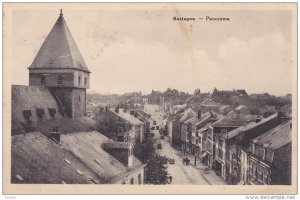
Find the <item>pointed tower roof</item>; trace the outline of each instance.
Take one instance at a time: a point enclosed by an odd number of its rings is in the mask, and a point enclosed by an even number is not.
[[[48,35],[35,58],[29,69],[57,69],[61,68],[66,69],[70,68],[71,69],[76,69],[88,72],[90,72],[87,67],[85,62],[82,57],[78,48],[71,34],[63,17],[62,11],[61,9],[61,13],[54,26]]]

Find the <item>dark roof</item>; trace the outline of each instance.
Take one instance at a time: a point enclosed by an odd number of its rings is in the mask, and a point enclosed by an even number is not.
[[[103,148],[107,148],[118,149],[130,149],[128,148],[132,147],[132,143],[130,142],[106,142],[108,143],[103,143]]]
[[[190,108],[187,109],[183,112],[178,115],[179,122],[184,122],[192,118],[197,116],[197,113],[193,110]]]
[[[61,147],[61,145],[54,142],[39,132],[31,132],[31,133],[12,136],[11,157],[11,172],[12,182],[19,182],[14,178],[18,175],[24,178],[25,183],[44,183],[61,184],[63,180],[66,183],[91,183],[88,178],[92,178],[95,180],[102,181],[75,156],[66,149]],[[82,175],[77,172],[82,172]]]
[[[220,119],[214,123],[213,124],[214,127],[238,127],[244,125],[245,123],[254,122],[257,117],[257,115],[253,115],[237,114],[233,112],[231,112],[224,116]]]
[[[264,146],[266,148],[268,148],[274,150],[278,149],[284,146],[289,143],[291,143],[291,131],[290,122],[288,123],[282,124],[272,129],[261,135],[253,140],[253,143]]]
[[[225,139],[230,139],[239,135],[240,132],[244,132],[254,128],[260,125],[270,121],[278,117],[278,113],[274,114],[266,118],[261,119],[261,121],[257,123],[255,122],[251,122],[245,125],[239,127],[231,131],[227,134],[221,134],[220,136]]]
[[[49,135],[52,130],[53,125],[54,126],[59,126],[59,130],[61,134],[67,134],[77,132],[86,132],[93,131],[97,129],[97,122],[92,119],[88,117],[81,117],[77,118],[63,118],[56,120],[57,119],[47,120],[41,120],[33,123],[32,126],[38,131],[46,135]]]
[[[89,72],[85,62],[81,54],[63,17],[63,15],[60,15],[41,47],[29,69],[41,69],[45,68],[49,69],[56,69],[65,68],[76,69],[84,71]]]
[[[32,115],[31,118],[32,121],[36,121],[40,119],[37,115],[36,108],[40,108],[44,109],[45,113],[43,117],[45,119],[52,119],[48,111],[48,108],[54,108],[56,111],[55,118],[58,119],[62,118],[58,110],[58,106],[57,102],[51,93],[46,87],[34,86],[21,86],[13,85],[12,88],[12,120],[16,121],[17,122],[26,122],[26,120],[23,115],[23,111],[26,110],[30,110]]]
[[[114,108],[110,108],[110,110],[121,118],[125,120],[131,124],[134,125],[141,125],[144,123],[142,122],[141,121],[130,114],[129,111],[125,112],[124,113],[124,109],[120,108],[119,107],[119,112],[117,113]]]
[[[129,174],[144,166],[136,157],[133,157],[133,165],[129,167],[126,166],[102,148],[102,143],[109,143],[113,142],[112,140],[95,131],[90,132],[78,132],[71,134],[61,134],[60,143],[57,143],[38,132],[33,132],[23,135],[23,134],[12,136],[12,171],[11,173],[13,182],[18,182],[15,177],[18,175],[22,177],[26,183],[46,183],[59,184],[63,182],[76,184],[89,183],[112,183],[127,174]]]

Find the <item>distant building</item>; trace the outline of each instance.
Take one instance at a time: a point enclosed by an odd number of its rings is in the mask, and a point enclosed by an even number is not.
[[[244,100],[248,98],[248,96],[247,92],[243,89],[239,89],[235,90],[236,89],[225,91],[227,90],[218,90],[215,88],[212,95],[212,98],[223,104],[232,104],[230,105],[239,104],[245,104],[245,102]]]
[[[95,120],[99,123],[99,127],[103,134],[112,139],[118,141],[129,141],[141,143],[144,140],[145,136],[144,123],[138,119],[134,116],[134,113],[130,113],[130,110],[125,109],[116,107],[117,108],[107,108],[107,107],[98,113],[96,113]]]
[[[140,109],[135,109],[137,110],[130,110],[130,114],[134,116],[134,117],[138,119],[142,122],[144,123],[144,132],[145,138],[146,138],[150,136],[150,131],[152,119],[151,120],[150,114],[146,113],[145,111]]]
[[[199,156],[199,138],[197,130],[201,128],[206,125],[206,124],[211,122],[215,122],[219,117],[216,113],[210,112],[203,113],[199,110],[196,117],[191,118],[183,122],[182,123],[181,128],[182,126],[181,136],[181,140],[182,144],[181,149],[190,153],[195,154]]]
[[[292,160],[291,153],[291,123],[286,123],[278,126],[273,129],[268,131],[254,139],[252,141],[250,146],[251,148],[249,159],[249,183],[259,185],[291,185],[291,164]]]

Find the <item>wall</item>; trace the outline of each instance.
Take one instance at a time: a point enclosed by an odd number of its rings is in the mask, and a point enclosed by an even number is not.
[[[131,180],[133,180],[133,184],[135,185],[144,184],[144,167],[142,167],[142,168],[138,170],[134,170],[130,172],[127,176],[116,182],[113,184],[131,184]],[[139,174],[140,176],[140,181],[141,181],[139,184]]]
[[[89,73],[78,70],[70,69],[30,69],[29,72],[29,85],[32,86],[39,86],[56,87],[60,87],[62,86],[67,87],[88,88],[89,88],[89,84],[90,80],[89,79]],[[57,80],[59,76],[62,76],[62,84],[59,84]],[[45,84],[41,84],[41,79],[44,75],[46,82]],[[78,80],[78,76],[82,77],[81,78],[81,83],[79,84]],[[84,80],[86,77],[86,84],[84,84]]]
[[[268,165],[264,162],[252,156],[250,156],[249,159],[249,167],[248,165],[249,173],[249,183],[252,184],[258,185],[269,184],[270,182],[270,174],[269,172],[270,166]],[[255,172],[256,171],[257,168],[257,177]],[[262,174],[263,172],[263,176],[262,178]]]
[[[276,150],[274,153],[273,163],[275,167],[272,167],[271,176],[271,184],[290,185],[291,183],[291,143],[288,144]]]
[[[72,92],[72,102],[73,118],[81,117],[86,115],[86,90],[84,89],[73,89]]]

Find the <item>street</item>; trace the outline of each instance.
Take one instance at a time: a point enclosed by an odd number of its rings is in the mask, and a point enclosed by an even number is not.
[[[166,137],[164,139],[160,139],[160,135],[159,130],[153,130],[150,132],[154,133],[155,147],[159,143],[161,143],[163,149],[157,149],[156,147],[156,152],[163,156],[170,158],[175,160],[175,164],[168,164],[168,168],[167,170],[170,176],[172,176],[172,184],[188,184],[207,185],[209,184],[204,178],[201,174],[202,170],[196,168],[190,164],[189,165],[185,165],[182,160],[183,159],[179,156],[181,152],[173,148],[170,144],[168,140],[170,138]],[[151,114],[151,118],[156,121],[158,126],[162,129],[164,111],[157,105],[149,104],[145,104],[144,111]],[[195,162],[192,159],[191,162]]]
[[[183,164],[182,160],[183,159],[176,154],[180,152],[179,151],[173,148],[168,141],[168,137],[165,137],[165,139],[159,139],[159,135],[158,131],[155,131],[155,135],[156,143],[161,143],[162,145],[162,149],[158,149],[155,151],[161,155],[175,160],[175,164],[168,164],[168,168],[167,170],[170,175],[173,179],[171,184],[191,184],[206,185],[210,184],[202,177],[200,169],[196,169],[195,167],[191,165],[187,165]]]

